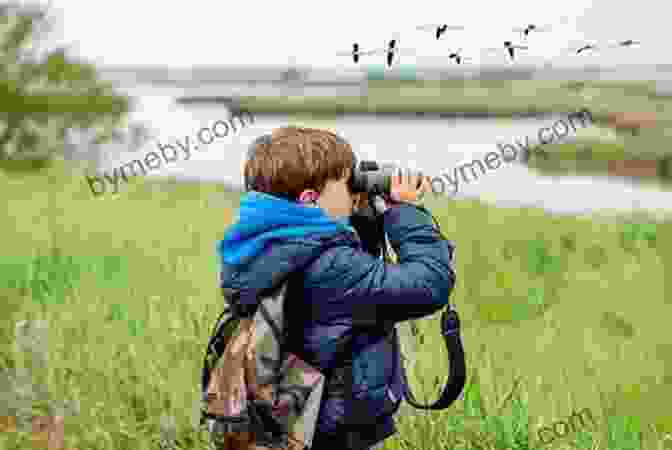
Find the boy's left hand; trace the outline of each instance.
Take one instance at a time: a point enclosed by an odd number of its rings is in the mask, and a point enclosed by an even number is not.
[[[400,169],[391,177],[391,191],[389,196],[392,203],[411,202],[421,201],[425,193],[431,190],[427,177],[423,176],[421,172],[408,170],[404,171]]]

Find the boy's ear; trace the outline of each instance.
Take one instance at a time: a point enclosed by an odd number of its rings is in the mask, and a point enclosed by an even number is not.
[[[312,189],[307,189],[302,192],[299,197],[299,202],[305,204],[313,203],[316,202],[319,197],[319,193],[316,191]]]

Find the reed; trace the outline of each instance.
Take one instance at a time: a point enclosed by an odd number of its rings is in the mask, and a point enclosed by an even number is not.
[[[29,366],[31,386],[42,386],[41,400],[29,398],[33,416],[53,414],[56,403],[79,406],[64,409],[64,446],[68,449],[156,449],[157,445],[186,449],[205,449],[205,435],[195,429],[200,372],[205,346],[213,323],[223,307],[217,284],[215,245],[234,216],[239,196],[218,185],[140,179],[127,185],[119,195],[93,198],[74,169],[58,165],[48,168],[50,177],[19,177],[0,174],[0,222],[4,238],[0,272],[0,368],[5,375]],[[464,395],[447,411],[425,412],[404,407],[397,422],[401,433],[386,442],[385,449],[539,449],[536,430],[583,408],[591,409],[599,426],[557,441],[585,449],[662,449],[672,429],[670,410],[672,346],[664,343],[671,306],[665,295],[665,276],[672,266],[672,224],[647,217],[556,217],[535,209],[499,209],[476,202],[428,198],[427,204],[437,217],[445,234],[457,243],[457,286],[450,300],[461,314],[469,374]],[[401,324],[411,386],[420,401],[434,400],[445,375],[447,361],[436,315],[415,322],[416,335]],[[44,321],[48,338],[19,346],[15,326],[20,321]],[[30,432],[0,433],[1,448],[24,449]],[[46,355],[42,363],[29,363],[25,349],[32,346]]]

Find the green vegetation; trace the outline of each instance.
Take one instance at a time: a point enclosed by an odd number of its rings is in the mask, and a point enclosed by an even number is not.
[[[257,113],[285,113],[304,112],[319,115],[325,113],[470,113],[491,116],[509,117],[516,114],[532,114],[565,113],[587,108],[601,121],[607,113],[627,111],[658,112],[668,121],[672,119],[672,101],[652,97],[653,88],[650,83],[585,83],[579,86],[575,83],[534,80],[471,80],[409,81],[377,80],[368,82],[368,92],[366,96],[314,97],[292,96],[264,97],[243,97],[239,99],[241,108]]]
[[[582,142],[578,143],[573,143],[551,144],[543,146],[543,149],[548,156],[548,160],[569,160],[573,161],[587,159],[589,155],[591,160],[604,162],[623,159],[625,152],[625,148],[623,144],[617,142],[613,143],[605,143],[601,142],[587,143]],[[536,154],[534,151],[531,155],[531,160],[544,160],[543,156]]]
[[[92,65],[80,62],[68,57],[64,49],[57,49],[40,55],[33,48],[43,32],[51,26],[45,17],[45,12],[35,8],[11,3],[0,6],[0,103],[2,107],[0,114],[0,168],[6,171],[29,171],[48,167],[50,159],[62,151],[67,129],[72,127],[93,128],[96,132],[96,142],[103,142],[110,139],[112,130],[122,122],[129,109],[130,100],[113,92],[112,85],[101,81]]]
[[[638,183],[667,190],[672,187],[672,155],[663,153],[662,149],[644,146],[639,154],[628,152],[623,142],[603,142],[587,140],[568,143],[543,145],[542,149],[545,154],[532,152],[526,164],[540,173],[550,175],[565,175],[570,174],[611,176],[615,175],[612,168],[615,161],[639,161],[650,162],[658,166],[657,176],[636,177]]]
[[[672,433],[669,399],[672,392],[672,346],[664,343],[672,305],[666,296],[665,281],[672,263],[672,223],[639,216],[626,219],[555,217],[536,209],[498,209],[473,201],[456,201],[430,198],[427,202],[447,236],[457,242],[458,284],[451,300],[461,314],[469,374],[465,395],[449,410],[434,413],[403,407],[398,423],[402,433],[386,444],[386,449],[539,449],[536,431],[580,409],[590,408],[599,425],[556,441],[575,442],[582,450],[599,441],[598,449],[663,449],[663,432]],[[93,198],[80,170],[58,160],[42,174],[20,176],[0,173],[0,221],[4,238],[0,267],[0,367],[2,373],[31,363],[13,344],[15,323],[22,320],[45,320],[49,328],[43,349],[45,363],[31,371],[31,381],[46,391],[32,406],[49,409],[52,401],[79,403],[78,413],[66,413],[66,449],[155,449],[168,423],[175,421],[174,437],[183,449],[205,448],[190,422],[197,396],[202,359],[211,328],[223,305],[217,286],[215,244],[233,218],[240,197],[221,186],[135,178],[118,194]],[[412,338],[408,323],[400,326],[412,388],[422,402],[433,400],[446,372],[445,348],[438,331],[438,314],[415,322],[419,335]],[[0,433],[2,449],[23,449],[30,433]]]

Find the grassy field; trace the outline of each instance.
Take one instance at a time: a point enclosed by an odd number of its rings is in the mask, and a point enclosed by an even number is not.
[[[586,107],[599,119],[603,119],[607,113],[629,111],[658,113],[667,124],[672,120],[672,103],[669,98],[656,96],[651,83],[565,82],[534,80],[456,80],[434,81],[388,81],[369,81],[367,96],[306,97],[302,96],[255,97],[239,97],[241,108],[257,113],[294,112],[304,112],[316,114],[345,113],[450,113],[483,115],[508,117],[517,114],[565,113]]]
[[[93,198],[80,172],[61,162],[37,175],[0,174],[0,222],[4,236],[0,264],[0,365],[6,374],[27,366],[29,376],[16,382],[34,386],[33,396],[3,387],[3,415],[26,415],[25,409],[53,414],[54,402],[74,402],[65,419],[66,449],[155,450],[160,440],[174,440],[178,449],[204,449],[203,437],[192,426],[205,343],[223,304],[217,286],[215,244],[234,217],[239,195],[216,185],[133,179],[119,194]],[[449,410],[429,413],[404,407],[398,420],[401,432],[387,443],[385,449],[444,450],[569,448],[623,450],[662,450],[672,431],[672,346],[668,337],[672,298],[664,283],[672,268],[672,225],[641,217],[622,219],[555,217],[536,209],[498,209],[473,201],[449,201],[435,197],[427,201],[446,235],[457,242],[458,283],[451,300],[461,314],[469,374],[463,397]],[[445,374],[445,348],[438,332],[437,315],[416,322],[422,342],[409,339],[408,324],[401,326],[413,390],[422,401],[424,392],[436,396],[435,379]],[[538,441],[538,430],[587,407],[599,422],[592,430],[581,430],[544,447]],[[48,327],[42,344],[15,338],[15,323],[24,320],[43,320]],[[26,448],[28,432],[0,433],[0,447],[9,450]]]

